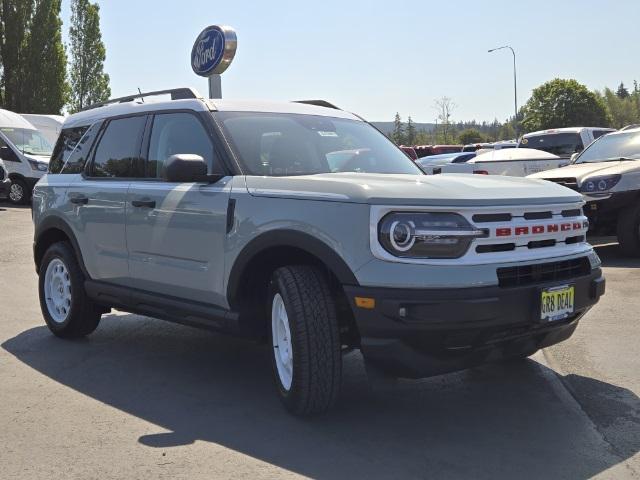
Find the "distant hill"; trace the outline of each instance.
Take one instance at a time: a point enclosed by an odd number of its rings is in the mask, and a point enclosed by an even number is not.
[[[373,121],[371,123],[384,133],[388,135],[392,133],[394,128],[394,122],[379,122]],[[414,123],[417,131],[421,131],[430,132],[434,130],[435,124],[431,123]],[[405,128],[406,126],[406,122],[404,122]]]

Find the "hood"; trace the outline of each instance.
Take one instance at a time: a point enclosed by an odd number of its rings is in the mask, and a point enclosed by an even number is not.
[[[564,167],[536,173],[529,176],[528,178],[548,179],[563,178],[576,178],[578,184],[581,184],[584,179],[596,175],[600,175],[621,174],[640,170],[640,160],[635,161],[619,161],[597,162],[572,164]]]
[[[343,173],[322,174],[284,177],[268,177],[246,176],[246,183],[250,194],[258,196],[388,205],[472,206],[541,204],[579,202],[583,200],[580,194],[562,186],[540,180],[512,177],[455,174],[430,176],[426,175],[406,175]]]
[[[49,163],[51,157],[47,156],[39,155],[23,154],[26,158],[46,163]]]

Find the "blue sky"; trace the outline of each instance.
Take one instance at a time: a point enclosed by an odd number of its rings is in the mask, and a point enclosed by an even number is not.
[[[110,75],[113,96],[176,86],[191,86],[207,94],[207,81],[191,72],[189,56],[194,39],[207,24],[227,24],[237,29],[238,49],[234,62],[223,76],[223,97],[279,100],[323,98],[374,121],[391,121],[396,111],[419,122],[433,122],[436,115],[433,105],[435,99],[446,95],[455,101],[454,120],[502,120],[513,113],[512,54],[507,50],[488,54],[487,49],[509,43],[517,52],[519,104],[523,104],[537,85],[555,77],[574,78],[592,88],[615,87],[622,81],[631,85],[634,78],[640,80],[640,42],[637,23],[640,18],[640,0],[622,0],[610,3],[601,0],[475,1],[376,1],[305,1],[101,0],[102,33],[107,50],[106,70]],[[69,21],[69,0],[62,0],[65,36]]]

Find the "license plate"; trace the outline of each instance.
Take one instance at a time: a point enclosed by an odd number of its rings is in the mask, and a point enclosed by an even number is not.
[[[574,286],[565,285],[547,289],[544,289],[541,293],[541,320],[546,321],[554,321],[566,318],[574,312]]]

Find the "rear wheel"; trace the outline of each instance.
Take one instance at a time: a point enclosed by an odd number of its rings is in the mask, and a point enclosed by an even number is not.
[[[631,207],[624,210],[619,214],[617,229],[617,236],[621,250],[626,255],[636,257],[640,256],[640,204],[639,206]]]
[[[270,322],[271,357],[276,386],[281,400],[289,411],[297,415],[308,415],[321,413],[329,409],[336,401],[341,385],[341,370],[342,366],[341,347],[335,303],[324,274],[313,266],[284,266],[274,272],[269,287],[269,296],[268,311]]]
[[[46,324],[54,335],[64,338],[76,338],[88,335],[97,328],[101,315],[101,310],[88,298],[84,289],[84,277],[71,246],[66,242],[59,242],[50,246],[44,254],[39,271],[39,291],[41,308]]]
[[[11,203],[15,205],[20,205],[26,203],[29,196],[28,188],[25,182],[21,179],[12,179],[11,184],[9,190],[8,198]]]

